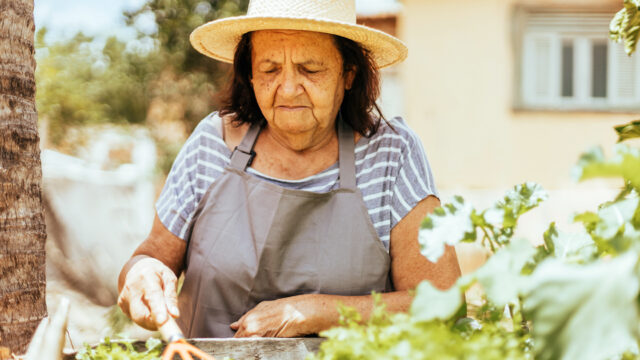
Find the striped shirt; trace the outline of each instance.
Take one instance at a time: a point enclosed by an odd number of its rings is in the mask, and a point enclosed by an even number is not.
[[[423,199],[430,195],[437,195],[432,173],[420,140],[401,118],[397,117],[389,121],[393,129],[382,120],[378,131],[370,137],[361,137],[355,147],[356,179],[357,186],[361,192],[370,217],[380,239],[388,250],[391,229],[412,209]],[[225,168],[229,163],[231,154],[216,126],[221,120],[217,113],[212,113],[200,122],[179,153],[173,165],[156,205],[156,210],[159,218],[166,228],[181,239],[188,240],[195,210],[208,188],[222,175]],[[286,180],[273,178],[258,172],[250,167],[246,169],[249,174],[286,188],[322,193],[339,188],[339,169],[337,161],[331,167],[307,178],[296,180]]]

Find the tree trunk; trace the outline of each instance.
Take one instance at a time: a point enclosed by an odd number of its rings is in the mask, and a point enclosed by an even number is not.
[[[35,100],[35,80],[33,0],[0,0],[0,346],[7,347],[17,354],[23,354],[38,323],[46,314],[45,291],[45,242],[46,236],[41,197],[41,181],[42,177]]]

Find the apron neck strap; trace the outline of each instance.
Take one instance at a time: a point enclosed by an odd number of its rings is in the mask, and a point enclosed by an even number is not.
[[[343,120],[341,112],[339,112],[338,119],[339,152],[340,188],[352,189],[356,189],[355,149],[353,131],[351,127],[347,122]]]
[[[236,146],[232,153],[230,161],[230,166],[236,169],[243,171],[249,166],[250,166],[256,154],[253,149],[258,136],[262,128],[262,121],[260,124],[256,123],[251,124],[249,129],[238,146]]]
[[[338,120],[339,160],[340,184],[340,188],[355,189],[356,185],[355,154],[355,146],[352,127],[343,120],[341,113],[339,113]],[[262,128],[262,124],[257,124],[252,124],[239,145],[233,150],[230,161],[230,166],[241,171],[245,171],[251,164],[256,154],[253,149],[258,136]]]

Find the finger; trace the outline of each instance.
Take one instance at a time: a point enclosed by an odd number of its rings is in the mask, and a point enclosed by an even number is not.
[[[147,305],[151,313],[151,319],[155,322],[157,326],[164,324],[168,318],[167,306],[165,300],[164,295],[162,291],[158,289],[148,289],[143,296],[143,300]]]
[[[178,304],[177,299],[177,280],[174,274],[168,271],[164,271],[162,276],[163,284],[164,296],[168,311],[174,318],[179,316]]]
[[[147,305],[143,302],[141,298],[136,299],[131,301],[129,308],[131,313],[131,318],[135,323],[148,330],[155,330],[153,321],[151,321],[151,313]]]
[[[127,297],[125,293],[125,291],[122,291],[118,297],[117,302],[118,305],[126,316],[130,318],[131,318],[131,315],[129,309],[129,302]]]
[[[234,334],[234,338],[242,338],[246,337],[245,334],[245,333],[242,328],[239,328],[237,332]]]
[[[243,324],[247,315],[247,313],[246,313],[236,321],[229,325],[234,330],[239,331],[243,328]]]
[[[238,338],[242,338],[250,336],[249,335],[247,331],[247,327],[245,322],[243,320],[244,317],[234,323],[235,325],[236,330],[237,330],[234,336],[234,337]]]

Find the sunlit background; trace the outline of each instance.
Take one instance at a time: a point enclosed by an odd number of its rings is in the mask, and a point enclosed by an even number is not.
[[[480,207],[489,205],[511,186],[528,180],[540,183],[550,192],[550,201],[524,217],[520,230],[528,239],[538,239],[551,219],[568,228],[573,211],[587,209],[610,198],[620,184],[602,182],[574,183],[570,170],[582,152],[598,144],[609,150],[617,139],[611,127],[640,117],[640,56],[626,57],[621,46],[608,40],[609,22],[622,3],[618,0],[462,0],[405,0],[401,2],[357,0],[359,21],[397,36],[409,46],[409,58],[402,65],[383,71],[381,105],[386,117],[403,116],[422,139],[443,199],[458,193]],[[153,0],[69,1],[35,0],[37,88],[48,234],[48,302],[53,308],[62,294],[72,298],[69,339],[76,345],[120,332],[126,336],[143,337],[147,334],[129,325],[111,308],[117,297],[116,278],[122,264],[147,234],[154,214],[153,203],[176,154],[198,121],[218,106],[215,94],[226,79],[229,68],[192,51],[186,38],[194,27],[215,18],[241,14],[247,6],[246,0]],[[484,258],[479,250],[467,247],[458,249],[464,272],[474,269]]]

